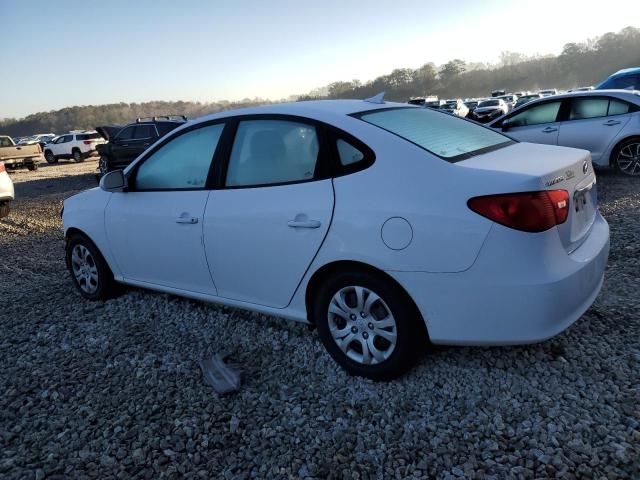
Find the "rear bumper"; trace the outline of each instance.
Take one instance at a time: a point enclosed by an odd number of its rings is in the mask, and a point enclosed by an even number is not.
[[[528,241],[514,241],[519,233],[496,225],[492,229],[474,265],[465,272],[450,274],[437,274],[410,272],[388,272],[407,290],[421,311],[433,343],[460,345],[507,345],[532,343],[543,341],[560,333],[581,317],[594,301],[602,286],[609,250],[609,226],[598,212],[588,240],[568,256],[562,246],[555,230],[531,235]]]

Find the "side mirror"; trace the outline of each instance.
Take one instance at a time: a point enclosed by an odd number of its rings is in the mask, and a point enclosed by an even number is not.
[[[122,170],[115,170],[104,175],[101,179],[99,184],[101,189],[108,192],[121,192],[126,186],[126,180],[124,174]]]

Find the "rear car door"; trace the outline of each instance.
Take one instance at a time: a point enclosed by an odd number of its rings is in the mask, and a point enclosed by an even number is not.
[[[220,174],[221,188],[212,191],[206,208],[204,220],[204,238],[206,254],[219,295],[226,298],[278,308],[286,307],[326,236],[332,217],[334,198],[332,181],[326,171],[328,154],[321,127],[305,120],[283,116],[257,116],[242,119],[234,125],[236,132],[229,148],[228,160]]]
[[[203,246],[203,217],[209,193],[207,183],[214,155],[225,124],[219,123],[183,131],[166,141],[148,154],[128,172],[127,191],[113,193],[105,210],[105,224],[109,245],[119,268],[126,280],[215,296],[216,290],[207,263]]]
[[[585,149],[591,152],[593,162],[599,163],[604,152],[608,151],[608,147],[614,140],[630,119],[630,104],[614,97],[600,96],[578,96],[568,100],[566,120],[562,122],[558,140],[558,145]]]
[[[561,99],[551,101],[541,102],[526,106],[513,114],[506,117],[494,125],[499,126],[510,136],[522,142],[527,142],[556,145],[560,128],[559,116],[562,103]]]
[[[127,166],[133,158],[131,153],[132,149],[131,144],[134,138],[136,125],[130,125],[121,130],[111,142],[110,140],[111,147],[110,147],[112,166],[117,167]]]

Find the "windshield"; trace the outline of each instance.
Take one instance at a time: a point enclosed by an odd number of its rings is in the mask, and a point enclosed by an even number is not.
[[[499,106],[500,104],[499,100],[489,100],[481,102],[478,105],[478,107],[486,107]]]
[[[392,108],[360,113],[354,116],[390,132],[450,162],[454,162],[513,143],[509,138],[497,132],[469,121],[428,109],[412,108]]]

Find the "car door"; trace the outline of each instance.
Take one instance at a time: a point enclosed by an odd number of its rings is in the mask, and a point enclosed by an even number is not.
[[[129,143],[128,160],[130,162],[136,158],[158,139],[158,135],[154,124],[139,124],[135,126],[133,137]]]
[[[121,130],[111,142],[110,152],[111,152],[113,166],[125,166],[132,162],[132,148],[130,144],[134,138],[136,125],[130,125]]]
[[[67,152],[65,147],[67,147],[69,142],[71,142],[73,135],[63,135],[58,138],[55,142],[51,144],[47,147],[51,150],[54,156],[59,156],[63,155],[70,154],[70,150]]]
[[[494,125],[499,126],[510,136],[520,141],[553,145],[557,144],[560,127],[559,116],[562,99],[552,100],[553,101],[538,102],[524,107],[503,119]]]
[[[126,191],[113,193],[105,210],[105,225],[110,248],[119,269],[126,280],[215,296],[216,290],[207,263],[203,246],[203,218],[209,193],[207,183],[216,148],[224,127],[223,122],[183,131],[169,138],[138,162],[128,173]]]
[[[226,298],[278,308],[286,307],[326,236],[332,217],[334,197],[331,179],[323,172],[327,165],[326,146],[322,140],[322,129],[314,124],[288,117],[274,117],[243,119],[239,121],[227,163],[221,175],[221,188],[212,191],[205,211],[204,228],[205,251],[219,295]]]
[[[630,119],[629,104],[620,99],[604,96],[589,96],[575,96],[569,100],[566,120],[562,121],[558,141],[558,145],[585,149],[591,151],[593,162],[598,163],[604,152],[608,151],[608,147],[624,127]]]

